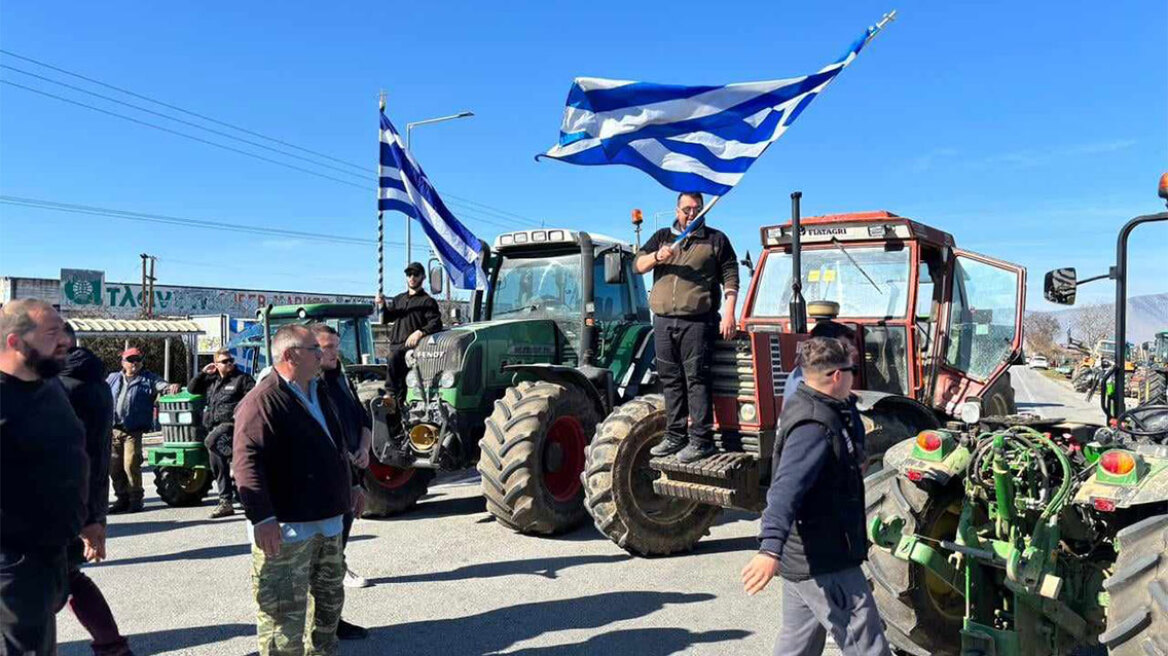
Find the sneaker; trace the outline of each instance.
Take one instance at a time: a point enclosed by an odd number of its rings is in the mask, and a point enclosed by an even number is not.
[[[355,640],[366,639],[368,636],[368,629],[352,624],[342,619],[338,623],[336,634],[337,638],[341,640]]]
[[[367,579],[356,574],[350,569],[346,568],[346,570],[343,581],[344,587],[353,588],[362,588],[369,587],[371,585]]]
[[[713,443],[700,443],[698,444],[690,443],[677,454],[677,461],[683,464],[693,463],[713,455],[719,452]]]
[[[118,498],[109,507],[106,514],[121,514],[127,512],[130,505],[128,499],[124,498]]]
[[[234,515],[234,509],[231,503],[226,500],[221,500],[213,511],[210,516],[212,519],[230,516]]]
[[[687,444],[687,439],[683,437],[678,439],[668,435],[650,449],[650,455],[657,457],[668,456],[677,453],[685,448]]]

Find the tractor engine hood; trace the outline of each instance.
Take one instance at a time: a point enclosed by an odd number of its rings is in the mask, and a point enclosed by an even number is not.
[[[565,338],[555,321],[548,319],[515,319],[478,322],[444,331],[423,338],[414,350],[414,358],[421,382],[428,387],[444,372],[467,373],[461,370],[469,364],[473,369],[485,366],[496,374],[504,365],[538,362],[552,362],[567,347]],[[481,352],[468,357],[472,350]]]

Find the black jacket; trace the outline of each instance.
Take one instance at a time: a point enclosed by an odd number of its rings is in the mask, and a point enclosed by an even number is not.
[[[199,373],[191,379],[187,387],[189,393],[207,396],[203,414],[203,424],[209,431],[218,425],[232,422],[235,408],[247,393],[256,386],[253,377],[236,368],[224,378],[217,373]]]
[[[78,537],[87,513],[89,465],[85,450],[85,430],[72,408],[63,387],[56,378],[29,382],[0,372],[0,548],[7,552],[61,550]]]
[[[390,299],[382,309],[381,316],[381,324],[393,322],[389,340],[391,345],[402,345],[413,332],[420,329],[425,336],[441,331],[443,327],[440,310],[437,301],[423,290],[418,290],[417,294],[401,293]]]
[[[371,417],[359,400],[355,390],[349,380],[343,373],[342,368],[339,366],[332,370],[322,370],[321,377],[321,391],[328,394],[337,412],[339,421],[343,425],[347,446],[350,452],[356,452],[360,444],[361,433],[364,428],[372,428]]]
[[[783,408],[774,458],[774,470],[761,525],[761,549],[779,556],[781,576],[796,581],[857,566],[866,559],[865,505],[861,465],[864,460],[864,431],[854,401],[839,401],[802,384]]]
[[[85,525],[105,522],[108,507],[109,479],[113,418],[113,397],[106,380],[105,367],[101,360],[88,349],[77,347],[69,352],[64,369],[60,375],[60,380],[66,391],[73,409],[85,428],[86,438],[85,448],[89,459],[89,486],[88,509]]]

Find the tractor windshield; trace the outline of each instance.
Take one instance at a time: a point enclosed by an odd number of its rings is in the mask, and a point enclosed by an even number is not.
[[[859,318],[903,318],[907,313],[911,269],[908,249],[887,250],[882,246],[866,247],[833,248],[829,250],[803,250],[801,265],[803,295],[806,300],[825,300],[840,303],[840,317]],[[759,317],[788,317],[791,297],[792,256],[785,253],[770,253],[758,284],[752,315]]]
[[[578,252],[554,257],[505,258],[499,266],[493,293],[492,318],[552,319],[557,321],[574,323],[579,321],[581,309],[580,270],[580,255]]]

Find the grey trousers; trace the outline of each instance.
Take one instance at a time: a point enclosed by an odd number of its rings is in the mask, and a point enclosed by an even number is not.
[[[773,652],[775,656],[810,656],[822,654],[828,631],[843,654],[850,656],[891,656],[891,651],[883,632],[883,625],[870,589],[860,567],[817,576],[805,581],[783,581],[782,609],[782,626]]]

